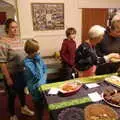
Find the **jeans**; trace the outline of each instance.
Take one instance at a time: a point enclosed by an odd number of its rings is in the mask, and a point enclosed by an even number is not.
[[[20,102],[21,106],[23,107],[25,104],[25,96],[24,91],[25,83],[23,82],[24,80],[24,76],[23,72],[18,72],[20,73],[12,74],[11,77],[12,78],[14,82],[13,86],[8,86],[6,80],[5,81],[6,90],[8,95],[8,110],[11,116],[13,116],[15,113],[15,104],[14,106],[15,102],[15,99],[17,95],[18,95]],[[21,82],[19,85],[18,83],[21,81]]]

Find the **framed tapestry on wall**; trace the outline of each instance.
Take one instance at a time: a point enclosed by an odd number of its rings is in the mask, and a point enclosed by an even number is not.
[[[64,3],[32,3],[31,5],[32,13],[33,29],[35,31],[39,31],[54,30],[64,30]]]

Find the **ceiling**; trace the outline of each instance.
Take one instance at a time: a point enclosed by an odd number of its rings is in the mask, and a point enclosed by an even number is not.
[[[0,0],[0,7],[13,7],[13,5],[8,3],[9,2],[5,2],[2,0]]]

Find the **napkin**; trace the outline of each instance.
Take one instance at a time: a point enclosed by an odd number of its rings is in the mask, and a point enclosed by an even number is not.
[[[59,89],[57,88],[51,88],[48,92],[49,95],[57,95],[59,91]]]
[[[99,84],[95,83],[90,83],[88,84],[85,85],[89,88],[92,88],[99,87]]]
[[[88,94],[89,98],[94,102],[101,101],[102,99],[101,95],[97,92],[93,92],[93,93]]]

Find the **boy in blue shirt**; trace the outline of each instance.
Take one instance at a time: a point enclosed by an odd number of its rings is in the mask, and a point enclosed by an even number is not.
[[[42,94],[39,90],[39,89],[41,85],[46,83],[46,66],[43,61],[39,55],[38,50],[39,52],[39,43],[35,40],[31,39],[33,40],[27,40],[24,47],[25,52],[29,55],[24,59],[25,73],[25,79],[27,83],[27,86],[30,92],[30,93],[32,96],[35,108],[35,112],[37,117],[37,120],[42,120],[44,108],[43,98]]]

